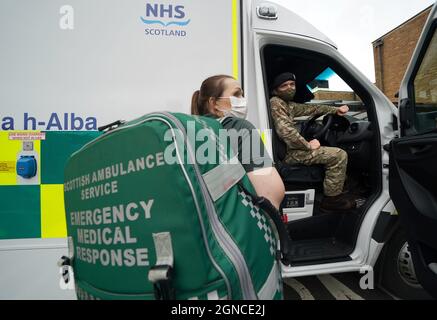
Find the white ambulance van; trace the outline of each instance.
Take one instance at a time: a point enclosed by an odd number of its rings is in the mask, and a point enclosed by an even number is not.
[[[248,100],[249,110],[248,118],[261,132],[267,149],[274,159],[287,190],[284,211],[292,241],[293,263],[281,266],[284,278],[344,272],[367,272],[373,269],[382,286],[400,298],[427,298],[424,288],[433,295],[437,295],[437,171],[435,165],[437,157],[437,65],[436,6],[432,11],[400,90],[399,110],[358,70],[339,53],[334,42],[299,16],[272,2],[253,0],[159,0],[155,1],[77,0],[68,2],[56,0],[29,1],[7,0],[0,2],[0,127],[0,299],[75,299],[74,290],[63,283],[57,261],[67,250],[65,215],[63,203],[63,167],[69,155],[97,135],[97,127],[122,119],[129,120],[149,112],[163,110],[189,113],[191,96],[207,76],[218,74],[230,74],[240,81]],[[349,154],[348,187],[357,194],[357,209],[347,213],[322,214],[319,210],[323,169],[319,167],[290,166],[283,163],[284,145],[275,133],[269,109],[270,83],[277,74],[286,70],[297,75],[297,102],[350,106],[350,113],[345,117],[299,119],[306,129],[305,133],[319,138],[323,145],[340,147]]]

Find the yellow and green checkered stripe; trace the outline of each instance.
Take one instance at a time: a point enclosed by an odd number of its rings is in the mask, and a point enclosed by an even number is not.
[[[10,131],[0,131],[0,239],[45,238],[59,238],[66,237],[66,227],[63,192],[63,183],[64,167],[70,155],[79,149],[85,144],[97,137],[99,133],[94,131],[80,132],[52,131],[46,133],[45,140],[34,141],[34,150],[39,154],[38,177],[39,185],[17,185],[16,164],[19,153],[22,149],[22,141],[8,139]]]

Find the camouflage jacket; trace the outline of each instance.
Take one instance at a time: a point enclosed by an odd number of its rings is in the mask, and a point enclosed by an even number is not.
[[[278,135],[287,145],[287,149],[302,150],[311,150],[309,143],[303,138],[295,127],[296,123],[294,120],[295,117],[306,116],[312,116],[318,114],[328,114],[337,112],[337,108],[335,107],[323,105],[310,105],[293,102],[286,102],[277,96],[273,96],[270,100],[272,117],[274,121],[275,129]]]

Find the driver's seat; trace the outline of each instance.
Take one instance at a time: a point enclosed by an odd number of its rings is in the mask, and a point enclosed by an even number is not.
[[[284,141],[278,136],[275,129],[273,127],[272,134],[272,143],[274,158],[276,162],[276,167],[285,185],[292,185],[296,187],[300,187],[304,188],[318,184],[322,183],[324,179],[324,169],[323,165],[315,165],[309,166],[301,164],[292,164],[292,165],[284,163],[284,161],[286,154],[286,145]]]

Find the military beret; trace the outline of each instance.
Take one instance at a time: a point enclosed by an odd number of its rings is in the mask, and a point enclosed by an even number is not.
[[[273,90],[280,86],[283,83],[290,80],[292,81],[296,81],[296,78],[294,74],[290,72],[284,72],[275,77],[272,83],[271,84],[271,90]]]

